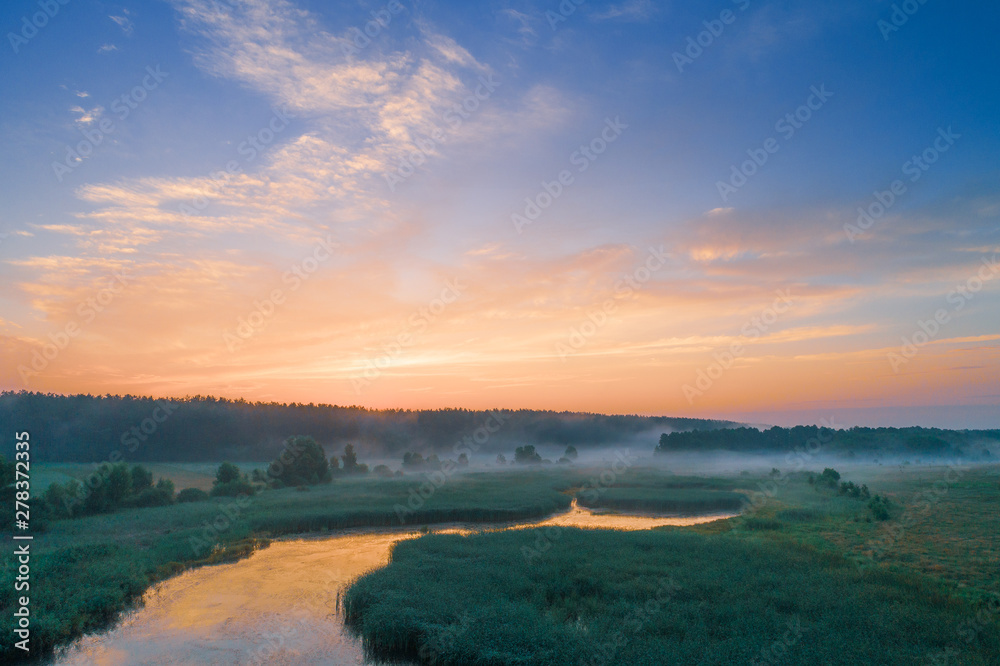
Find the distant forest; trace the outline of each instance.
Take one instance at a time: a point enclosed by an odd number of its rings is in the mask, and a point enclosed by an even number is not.
[[[807,452],[813,455],[838,454],[836,455],[875,457],[879,455],[902,455],[936,457],[945,456],[989,458],[994,454],[1000,454],[1000,430],[947,430],[917,427],[899,428],[877,428],[857,427],[839,430],[814,426],[800,426],[785,428],[775,426],[766,430],[744,427],[721,430],[698,429],[685,432],[663,433],[655,453],[711,451],[720,450],[739,452]]]
[[[257,461],[273,459],[286,438],[296,435],[312,435],[329,453],[353,443],[362,457],[401,457],[405,451],[449,452],[455,444],[489,423],[493,431],[481,445],[481,452],[495,454],[524,444],[587,447],[625,443],[642,434],[651,438],[664,430],[734,428],[734,422],[698,419],[523,410],[478,411],[459,409],[431,410],[375,410],[354,406],[266,403],[198,396],[181,399],[159,399],[129,396],[56,395],[21,391],[0,393],[0,432],[7,433],[0,441],[0,453],[11,459],[14,449],[13,432],[28,431],[32,440],[32,460],[52,462],[102,462],[115,452],[129,462],[168,462]],[[500,414],[500,426],[490,414]]]

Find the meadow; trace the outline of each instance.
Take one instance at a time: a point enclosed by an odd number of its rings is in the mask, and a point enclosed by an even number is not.
[[[389,566],[361,577],[346,592],[343,604],[346,616],[374,656],[403,656],[434,664],[660,664],[665,663],[1000,664],[1000,468],[915,467],[905,468],[854,468],[846,476],[890,497],[890,519],[874,519],[868,503],[810,483],[807,473],[710,481],[768,493],[742,516],[688,528],[662,528],[642,533],[537,529],[462,535],[433,535],[396,545]],[[527,557],[525,548],[541,537],[553,545],[545,553]],[[628,487],[609,489],[627,496]]]
[[[614,504],[670,502],[674,513],[703,512],[705,502],[759,497],[761,487],[777,489],[761,504],[750,504],[747,515],[694,527],[632,535],[570,531],[529,568],[519,547],[535,540],[526,532],[490,533],[467,539],[430,536],[416,540],[410,561],[401,549],[388,568],[359,583],[348,596],[352,618],[370,645],[410,653],[461,630],[468,618],[439,604],[421,605],[416,591],[437,573],[417,562],[425,546],[447,559],[452,548],[469,558],[500,557],[515,582],[535,584],[539,570],[548,580],[533,612],[514,598],[511,606],[491,606],[491,612],[525,612],[524,618],[574,612],[574,621],[592,634],[610,629],[662,577],[696,576],[701,561],[717,563],[710,570],[756,580],[757,568],[801,570],[803,578],[772,578],[764,586],[778,596],[800,597],[797,586],[827,603],[826,588],[848,590],[875,605],[854,610],[864,616],[883,603],[912,611],[916,625],[954,628],[961,617],[974,619],[998,590],[1000,468],[975,468],[964,473],[936,498],[930,510],[908,510],[918,493],[932,489],[945,470],[915,466],[908,469],[860,468],[844,475],[893,498],[891,520],[873,521],[864,502],[811,486],[804,473],[779,477],[761,473],[715,477],[677,476],[660,469],[633,467],[608,476],[607,470],[555,465],[455,474],[444,480],[427,475],[339,477],[329,484],[263,491],[247,499],[223,498],[54,521],[34,541],[32,555],[32,639],[35,650],[50,649],[111,623],[155,582],[189,568],[245,557],[278,536],[362,527],[409,528],[440,523],[501,523],[537,519],[568,508],[572,498],[613,509]],[[363,586],[377,585],[398,604],[392,629],[378,628],[387,607],[357,601]],[[989,638],[997,632],[994,615],[970,647],[962,643],[962,663],[983,663],[976,655],[994,656]],[[9,619],[14,604],[12,559],[0,561],[0,609]],[[741,616],[751,608],[733,597],[733,623],[761,628],[757,621]],[[924,649],[949,648],[944,636],[927,634],[918,644]],[[691,647],[722,630],[691,626]],[[664,554],[679,549],[703,554],[666,565]],[[477,583],[458,577],[439,587],[444,600],[461,585]],[[885,529],[906,525],[901,534],[876,548]],[[823,612],[811,635],[822,636],[833,616]],[[521,663],[505,652],[480,663]],[[7,643],[0,655],[5,661],[20,658]],[[383,641],[385,635],[409,637],[404,641]],[[158,475],[169,474],[168,466],[154,467]],[[185,463],[178,471],[188,474],[196,471]],[[767,617],[775,621],[781,614],[773,608]],[[467,567],[463,570],[474,578],[478,567]],[[426,631],[432,624],[445,634]],[[661,625],[651,621],[644,632]],[[921,605],[928,598],[945,600]]]

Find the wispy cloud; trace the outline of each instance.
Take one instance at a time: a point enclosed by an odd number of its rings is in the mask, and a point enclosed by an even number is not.
[[[104,107],[100,106],[96,106],[88,110],[78,105],[70,108],[70,111],[78,116],[74,122],[78,125],[89,125],[100,119],[104,111]],[[78,93],[78,96],[86,96]]]
[[[635,21],[639,22],[649,20],[657,10],[652,1],[653,0],[629,0],[623,3],[610,5],[607,9],[590,14],[590,19],[597,21],[616,20],[623,21]]]
[[[126,36],[131,36],[134,31],[134,24],[129,17],[130,13],[127,9],[124,9],[122,15],[110,15],[109,18],[119,26]]]

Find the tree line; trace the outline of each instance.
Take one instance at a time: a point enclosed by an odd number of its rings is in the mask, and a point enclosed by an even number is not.
[[[776,426],[765,430],[745,427],[709,430],[700,429],[662,434],[655,453],[710,451],[721,450],[739,452],[771,452],[808,451],[812,453],[832,453],[849,456],[860,455],[873,456],[895,454],[919,456],[971,456],[988,459],[993,455],[990,446],[995,446],[1000,439],[1000,430],[947,430],[917,427],[899,428],[882,427],[878,428],[858,427],[843,429],[813,426],[798,426],[786,428]]]
[[[61,395],[22,391],[0,393],[0,432],[29,431],[38,445],[31,458],[40,462],[177,462],[252,461],[272,459],[281,449],[283,440],[295,433],[308,432],[331,451],[350,443],[371,456],[399,457],[410,449],[444,452],[477,428],[492,414],[503,413],[504,425],[482,448],[493,453],[512,448],[511,444],[597,446],[615,443],[646,433],[697,427],[703,429],[734,426],[729,422],[697,419],[524,410],[483,411],[460,409],[424,410],[376,410],[355,406],[303,403],[254,402],[202,396],[162,399],[125,395]],[[0,439],[0,452],[12,458],[14,444],[12,438]]]

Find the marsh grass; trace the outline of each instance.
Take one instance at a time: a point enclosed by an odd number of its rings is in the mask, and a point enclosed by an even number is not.
[[[848,559],[808,547],[667,528],[643,533],[568,529],[545,559],[529,562],[520,549],[537,537],[531,529],[467,535],[432,535],[395,544],[389,566],[361,577],[347,589],[342,602],[349,625],[359,632],[370,655],[420,658],[425,645],[434,645],[435,664],[636,664],[753,663],[797,625],[800,633],[785,648],[783,663],[859,664],[913,664],[954,642],[954,629],[972,609],[930,579],[882,570],[861,570]],[[966,648],[963,664],[995,664],[1000,657],[1000,637],[983,632]],[[654,603],[665,579],[678,586],[665,602]],[[465,618],[466,630],[455,630],[460,618]]]
[[[892,498],[891,519],[882,525],[854,520],[865,513],[864,502],[820,492],[795,476],[754,515],[646,535],[651,539],[675,539],[662,543],[635,536],[588,531],[597,553],[576,535],[557,543],[532,574],[480,550],[492,541],[459,541],[466,574],[487,564],[520,580],[540,585],[551,607],[516,599],[474,612],[477,621],[460,623],[462,604],[450,613],[442,603],[430,606],[452,644],[484,640],[500,617],[508,617],[510,626],[531,625],[522,635],[506,632],[490,663],[523,663],[512,646],[551,645],[551,655],[567,654],[550,639],[568,637],[565,650],[583,649],[571,637],[609,632],[647,590],[643,583],[661,575],[665,562],[679,583],[686,569],[700,566],[698,559],[675,552],[688,546],[707,557],[714,549],[734,563],[733,569],[775,600],[762,625],[745,589],[730,608],[702,595],[704,617],[684,616],[689,624],[650,624],[678,640],[687,636],[722,649],[716,634],[729,626],[769,629],[793,610],[806,617],[801,596],[829,597],[821,585],[856,596],[853,613],[861,617],[881,612],[873,582],[885,581],[882,592],[900,595],[902,608],[914,611],[913,626],[893,625],[918,634],[926,620],[955,636],[958,619],[1000,589],[1000,511],[1000,467],[973,469],[962,475],[925,514],[918,512],[892,547],[875,560],[868,555],[871,541],[886,527],[900,524],[914,496],[933,487],[943,470],[913,467],[904,469],[860,468],[844,475]],[[417,473],[400,478],[346,478],[299,493],[293,488],[261,492],[234,515],[229,497],[52,522],[33,542],[31,566],[32,651],[35,657],[113,622],[153,584],[188,568],[246,557],[276,536],[366,526],[400,526],[394,506],[405,503],[428,479]],[[502,522],[538,518],[565,509],[601,471],[565,465],[525,470],[457,474],[428,496],[402,527],[415,528],[437,522]],[[623,501],[642,501],[684,490],[693,501],[703,493],[739,493],[755,486],[755,477],[714,478],[678,477],[659,470],[636,468],[621,476],[605,495]],[[415,623],[381,627],[392,638],[372,640],[372,645],[401,645],[425,634],[432,616],[412,607],[414,597],[397,591],[399,617]],[[9,624],[14,604],[14,557],[0,557],[0,609]],[[776,572],[783,550],[794,554],[803,578],[762,578],[757,566]],[[230,515],[227,529],[209,531],[212,546],[196,554],[191,545],[213,522]],[[359,626],[382,613],[392,621],[391,606],[354,606]],[[0,648],[0,662],[24,658],[7,640]],[[996,624],[976,635],[987,649]],[[838,605],[855,628],[867,627],[848,615],[847,598]],[[919,645],[935,645],[939,634],[924,634]],[[823,581],[823,569],[829,562],[839,573]],[[449,545],[439,556],[452,563],[455,545]],[[445,583],[436,595],[459,594]],[[866,578],[851,579],[847,562]],[[925,595],[930,607],[920,606],[913,594]],[[504,588],[494,588],[498,600],[506,599]],[[533,543],[523,531],[518,545]],[[637,576],[634,588],[621,576]],[[718,614],[729,620],[705,624]],[[822,622],[811,636],[823,636]],[[643,646],[642,632],[632,645]],[[10,543],[9,528],[0,537]]]

